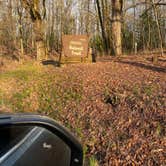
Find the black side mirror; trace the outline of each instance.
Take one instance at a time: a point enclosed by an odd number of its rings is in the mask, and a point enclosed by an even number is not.
[[[0,165],[3,166],[82,166],[83,160],[83,152],[82,147],[75,137],[70,134],[66,129],[53,120],[39,115],[33,115],[18,114],[14,115],[0,115]]]

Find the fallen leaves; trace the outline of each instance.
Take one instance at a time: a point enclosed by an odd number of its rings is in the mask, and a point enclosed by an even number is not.
[[[134,63],[105,62],[99,62],[95,64],[82,64],[68,65],[62,68],[45,68],[42,72],[42,77],[33,78],[33,81],[29,82],[26,86],[35,86],[34,91],[29,96],[29,101],[33,98],[37,100],[36,96],[38,96],[39,105],[32,102],[33,107],[40,107],[40,112],[50,116],[61,122],[71,130],[76,136],[80,138],[86,150],[85,153],[87,158],[91,158],[91,161],[103,166],[116,165],[165,165],[166,158],[164,149],[166,149],[166,112],[166,80],[165,73],[158,70],[155,71],[155,65],[152,69],[149,67],[143,68],[143,66],[139,67],[138,65],[134,66]]]

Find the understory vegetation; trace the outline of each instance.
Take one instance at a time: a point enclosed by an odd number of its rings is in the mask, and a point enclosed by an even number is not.
[[[29,112],[38,113],[49,116],[60,122],[70,130],[73,134],[79,138],[84,147],[85,160],[85,164],[93,166],[100,165],[165,165],[166,133],[165,127],[166,125],[166,93],[165,60],[162,59],[157,66],[152,65],[147,59],[133,58],[123,58],[120,60],[107,60],[107,62],[98,62],[95,64],[73,64],[62,66],[60,69],[52,66],[42,66],[31,63],[23,64],[9,70],[2,70],[0,74],[0,111],[7,112]]]

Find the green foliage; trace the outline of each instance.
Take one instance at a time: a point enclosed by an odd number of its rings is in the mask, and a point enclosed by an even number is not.
[[[156,130],[156,134],[158,137],[165,136],[166,134],[165,130],[166,132],[166,130],[164,126],[164,124],[162,124],[159,122],[158,122]]]
[[[132,32],[130,27],[124,24],[122,30],[122,42],[123,46],[121,47],[123,47],[123,51],[126,53],[130,53],[132,51],[133,43],[133,32]]]
[[[156,23],[154,18],[152,14],[152,12],[148,11],[150,12],[145,12],[140,16],[140,20],[139,25],[141,28],[139,28],[140,33],[139,37],[138,46],[140,49],[143,49],[144,46],[149,49],[152,48],[154,48],[158,47],[159,42],[155,42],[158,41],[159,41],[159,39]],[[149,37],[150,34],[150,39]],[[148,48],[149,46],[150,48]]]
[[[92,38],[90,43],[92,44],[90,44],[92,48],[93,46],[98,52],[102,53],[104,51],[104,47],[102,37],[99,35],[97,35],[93,37],[93,40]]]
[[[136,97],[137,96],[140,94],[140,89],[139,85],[135,85],[133,88],[133,93]]]
[[[52,107],[52,102],[53,98],[52,98],[50,86],[48,82],[40,82],[38,86],[39,103],[39,106],[40,110],[38,111],[44,112],[46,113],[50,111]]]
[[[22,91],[14,93],[12,97],[9,99],[9,103],[13,104],[12,105],[12,109],[16,112],[24,112],[24,109],[25,105],[24,100],[29,97],[30,93],[29,89],[23,89]],[[27,103],[25,104],[29,104],[31,103]]]
[[[4,94],[2,90],[0,88],[0,106],[4,107],[2,106],[6,104],[5,103]]]
[[[16,71],[14,71],[10,72],[10,71],[3,74],[1,77],[6,78],[14,78],[12,77],[25,81],[29,80],[28,79],[28,73],[30,72],[18,70]]]
[[[81,128],[80,127],[76,127],[78,128],[75,128],[75,130],[77,134],[77,135],[79,138],[83,138],[83,133]]]
[[[153,95],[154,89],[155,88],[151,85],[147,85],[143,87],[143,92],[148,96],[149,96]]]
[[[91,157],[89,160],[89,166],[98,166],[98,161],[94,158],[96,157]]]
[[[81,101],[82,97],[82,89],[80,85],[79,89],[76,87],[60,86],[61,78],[58,78],[56,75],[52,74],[47,74],[43,69],[39,67],[39,68],[31,64],[27,64],[22,66],[15,70],[11,71],[4,72],[1,76],[0,80],[6,80],[10,79],[17,80],[17,82],[15,86],[19,87],[18,89],[9,96],[10,97],[6,96],[5,95],[2,88],[1,93],[1,106],[4,102],[6,103],[10,103],[10,108],[15,111],[27,111],[32,110],[31,106],[35,105],[34,107],[35,111],[42,113],[50,114],[54,115],[54,117],[67,105],[72,102],[77,103],[77,104]],[[68,81],[68,82],[73,81],[71,80],[76,78],[74,78],[70,77]],[[59,84],[56,84],[56,80],[58,81],[59,79]]]
[[[31,63],[29,64],[23,65],[19,67],[19,68],[15,70],[7,71],[3,73],[0,75],[0,79],[13,79],[11,78],[18,79],[20,81],[29,81],[29,80],[34,78],[35,77],[40,74],[40,68],[38,71],[38,68],[32,64]]]

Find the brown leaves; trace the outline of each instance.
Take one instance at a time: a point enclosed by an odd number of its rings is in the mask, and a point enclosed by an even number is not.
[[[164,107],[162,102],[164,98],[163,83],[165,81],[159,73],[157,74],[147,70],[125,64],[119,64],[110,62],[112,63],[98,63],[95,65],[86,64],[82,65],[75,65],[64,68],[66,75],[76,78],[74,82],[82,82],[82,97],[80,103],[76,104],[72,111],[68,109],[70,105],[66,105],[66,111],[64,111],[64,118],[66,113],[68,118],[68,123],[70,123],[74,131],[81,126],[82,130],[81,139],[83,143],[88,149],[86,153],[87,156],[94,156],[99,161],[100,165],[147,165],[149,164],[154,165],[155,163],[160,164],[164,163],[163,157],[163,153],[155,153],[149,155],[154,142],[159,145],[158,150],[161,144],[158,138],[164,139],[165,131],[158,125],[158,118],[165,116],[163,110]],[[79,89],[79,84],[73,84],[72,81],[66,86]],[[70,77],[64,76],[68,81]],[[75,111],[78,113],[76,117]],[[73,123],[74,120],[78,123]]]
[[[104,166],[117,165],[165,165],[165,158],[164,149],[166,149],[166,133],[165,129],[166,123],[166,102],[166,89],[165,85],[166,79],[162,72],[155,72],[151,70],[126,63],[111,62],[103,63],[99,62],[95,64],[82,64],[68,65],[62,68],[46,68],[42,69],[42,75],[37,75],[23,86],[30,87],[34,87],[32,92],[26,97],[26,101],[31,101],[34,99],[31,106],[35,108],[39,107],[40,111],[60,121],[73,132],[76,136],[80,138],[83,145],[84,145],[87,158],[93,157],[98,160],[99,164]],[[18,83],[18,87],[14,86],[14,89],[23,89],[26,87],[20,87]],[[28,110],[27,105],[23,110]],[[34,101],[39,101],[39,105]]]

